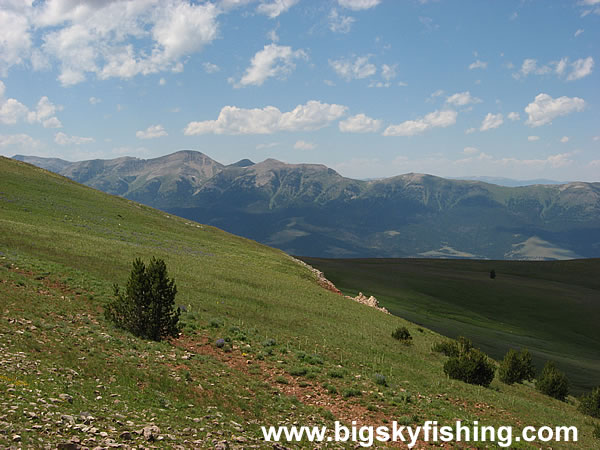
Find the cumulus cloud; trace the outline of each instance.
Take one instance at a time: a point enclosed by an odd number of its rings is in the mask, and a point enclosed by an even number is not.
[[[463,149],[463,153],[467,155],[473,155],[479,153],[479,151],[477,148],[473,147],[466,147]]]
[[[167,136],[168,134],[162,125],[158,124],[159,125],[154,125],[150,126],[145,130],[141,130],[136,132],[136,137],[140,139],[151,139],[158,138],[163,136]]]
[[[183,58],[199,51],[217,37],[218,29],[217,18],[223,11],[211,2],[198,4],[182,0],[163,2],[155,0],[124,0],[96,1],[50,0],[45,2],[12,2],[12,6],[0,8],[0,71],[6,71],[9,67],[30,61],[34,69],[46,68],[51,64],[57,64],[60,72],[58,78],[63,85],[71,85],[84,81],[91,72],[101,79],[114,77],[130,78],[139,74],[146,74],[172,70],[180,72],[183,68]],[[34,49],[31,35],[34,31],[42,44]],[[18,10],[13,6],[21,4]]]
[[[97,98],[93,96],[89,98],[89,103],[93,105],[95,105],[101,103],[101,99]]]
[[[540,137],[539,136],[531,135],[533,136],[528,136],[528,138],[527,138],[529,142],[532,142],[540,140]]]
[[[329,60],[330,65],[338,75],[348,81],[352,79],[361,79],[369,77],[375,74],[377,70],[375,65],[369,62],[370,56],[361,56],[359,57],[355,57],[354,60],[345,59],[333,60]]]
[[[0,135],[0,148],[12,148],[31,149],[35,149],[41,147],[42,143],[38,140],[37,140],[26,134]]]
[[[294,110],[283,113],[277,108],[273,106],[268,106],[264,108],[246,109],[230,106],[226,106],[222,108],[217,119],[197,122],[190,122],[184,130],[185,135],[195,135],[211,133],[218,134],[270,134],[281,131],[307,131],[320,129],[343,116],[347,112],[347,107],[342,105],[322,103],[318,101],[312,100],[303,105],[298,105]]]
[[[567,136],[563,136],[560,140],[561,143],[567,143],[569,141],[569,137]]]
[[[54,142],[60,145],[81,145],[94,142],[94,138],[88,137],[70,136],[62,132],[59,132],[55,134]]]
[[[314,143],[303,141],[305,140],[298,140],[294,145],[294,149],[303,150],[312,150],[316,148],[316,146]]]
[[[525,112],[529,115],[525,123],[531,127],[538,127],[550,123],[557,117],[567,115],[574,112],[581,112],[585,107],[585,101],[577,97],[570,98],[565,96],[554,99],[550,95],[543,93],[539,93],[535,98],[533,102],[528,104],[525,108]]]
[[[448,97],[447,98],[446,102],[453,105],[458,106],[465,106],[473,104],[481,103],[482,101],[481,99],[472,96],[469,91],[460,93],[456,93]]]
[[[488,64],[487,62],[484,62],[478,59],[476,61],[470,64],[468,68],[471,70],[478,69],[486,69]]]
[[[348,16],[340,15],[335,8],[330,11],[328,18],[329,22],[329,28],[332,32],[339,33],[347,33],[351,30],[352,25],[355,21],[354,17]]]
[[[369,117],[364,114],[359,114],[350,117],[344,120],[339,123],[339,128],[341,132],[358,133],[377,132],[381,127],[381,120],[373,119]]]
[[[372,8],[378,5],[382,0],[338,0],[338,4],[342,7],[357,11],[359,10],[363,10]]]
[[[60,121],[56,116],[56,111],[60,109],[49,100],[47,96],[44,96],[39,100],[35,110],[31,110],[26,106],[17,100],[13,98],[4,99],[5,85],[0,80],[0,123],[8,125],[13,125],[25,119],[28,123],[39,123],[46,128],[59,128],[63,126]]]
[[[480,127],[480,131],[485,131],[497,128],[502,125],[504,121],[502,113],[496,114],[488,113],[484,119]]]
[[[519,121],[520,119],[520,114],[517,112],[510,112],[507,116],[508,119],[512,121]]]
[[[298,59],[307,59],[306,53],[302,50],[293,50],[288,46],[281,46],[274,43],[271,43],[255,54],[251,60],[251,64],[244,75],[239,82],[234,84],[235,87],[241,87],[251,85],[261,86],[268,78],[277,76],[281,77],[285,76],[295,69],[295,65],[294,61]]]
[[[261,3],[257,8],[258,12],[265,15],[272,19],[277,17],[281,14],[285,12],[297,3],[300,0],[274,0],[268,3],[266,2]]]
[[[432,128],[440,127],[444,128],[455,124],[458,115],[456,111],[450,110],[437,110],[419,119],[406,121],[397,125],[391,125],[386,128],[383,133],[384,136],[411,136],[420,134]]]

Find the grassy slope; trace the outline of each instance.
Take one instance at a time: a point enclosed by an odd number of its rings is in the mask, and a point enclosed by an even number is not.
[[[330,423],[333,417],[380,425],[384,419],[418,424],[427,419],[450,422],[456,418],[498,425],[576,425],[580,428],[582,449],[597,445],[592,435],[592,421],[576,412],[574,399],[566,404],[541,396],[528,386],[506,386],[495,380],[489,390],[446,379],[441,372],[445,357],[430,352],[431,344],[441,339],[437,334],[350,301],[320,288],[309,271],[276,250],[115,197],[110,196],[25,164],[0,157],[0,391],[0,446],[7,445],[16,433],[25,445],[55,444],[77,435],[89,447],[110,439],[121,442],[120,434],[156,422],[167,442],[209,447],[217,440],[240,441],[258,439],[259,425],[296,422],[303,424]],[[133,258],[154,256],[163,257],[179,288],[178,304],[186,305],[184,338],[175,343],[146,343],[110,326],[102,317],[102,306],[109,300],[113,282],[124,284]],[[401,346],[389,336],[398,325],[407,325],[414,337],[413,346]],[[203,343],[230,336],[235,350],[227,354]],[[348,398],[322,390],[324,382],[341,393],[352,387],[363,391],[361,396]],[[372,381],[375,373],[385,374],[390,387],[379,387]],[[320,362],[301,360],[301,351],[318,354]],[[71,394],[73,403],[60,401],[59,394]],[[306,376],[291,376],[295,368],[307,370]],[[269,338],[276,340],[276,346],[264,346]],[[343,378],[328,376],[335,369]],[[84,411],[95,418],[80,418]]]
[[[323,271],[339,288],[351,294],[363,289],[374,295],[393,313],[450,336],[464,335],[471,339],[494,357],[501,358],[508,348],[528,347],[533,353],[535,361],[540,368],[547,359],[554,359],[569,376],[575,392],[591,389],[597,385],[600,378],[600,334],[597,327],[600,322],[600,281],[596,275],[600,269],[600,260],[585,260],[537,262],[446,260],[401,260],[395,259],[325,260],[306,258],[306,261]],[[490,279],[489,273],[492,268],[497,272],[496,280]]]

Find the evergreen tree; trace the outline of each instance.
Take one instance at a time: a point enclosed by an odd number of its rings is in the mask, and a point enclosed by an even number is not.
[[[569,383],[567,377],[560,371],[556,367],[554,361],[548,361],[542,371],[539,378],[536,381],[536,388],[541,392],[547,395],[563,401],[565,401],[568,394]]]
[[[174,279],[169,279],[164,261],[153,257],[147,268],[141,259],[135,259],[124,293],[119,289],[118,284],[114,286],[115,299],[107,306],[105,314],[108,319],[114,322],[116,326],[128,330],[137,336],[158,341],[165,337],[175,337],[178,333],[179,312],[175,307],[175,296],[177,291]]]

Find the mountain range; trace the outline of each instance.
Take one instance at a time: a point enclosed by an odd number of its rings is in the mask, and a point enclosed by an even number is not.
[[[247,159],[226,166],[197,151],[184,150],[165,156],[147,160],[131,157],[73,162],[58,159],[18,155],[12,158],[44,168],[108,193],[125,197],[185,218],[212,225],[281,249],[291,254],[327,257],[417,257],[507,259],[565,259],[600,256],[600,183],[577,182],[509,187],[473,180],[454,180],[423,174],[410,173],[389,178],[365,181],[345,178],[332,169],[319,164],[287,164],[271,158],[257,164]]]

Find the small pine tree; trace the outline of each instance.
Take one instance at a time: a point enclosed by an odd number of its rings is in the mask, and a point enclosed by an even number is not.
[[[579,411],[585,414],[596,418],[600,418],[600,387],[596,387],[590,394],[584,395],[580,398]]]
[[[501,381],[507,384],[520,383],[525,380],[531,381],[535,376],[535,370],[532,363],[531,355],[528,350],[524,350],[519,353],[512,349],[509,349],[502,362],[499,368],[499,377]]]
[[[119,327],[127,330],[140,337],[158,341],[166,337],[175,337],[178,333],[179,310],[175,306],[175,297],[177,290],[174,280],[168,277],[165,261],[153,257],[147,267],[141,259],[135,259],[124,293],[119,289],[118,284],[114,286],[115,299],[106,307],[105,316]]]
[[[567,377],[560,371],[556,367],[554,361],[548,361],[542,371],[539,377],[536,381],[536,389],[547,395],[562,401],[565,401],[568,394],[569,383]]]
[[[491,279],[495,279],[496,277],[496,273],[494,269],[493,268],[490,272],[490,277]]]
[[[450,378],[460,380],[470,384],[480,385],[485,387],[489,386],[493,379],[495,374],[495,369],[494,365],[489,359],[486,354],[475,348],[472,348],[456,357],[450,358],[444,365],[443,370]]]

